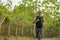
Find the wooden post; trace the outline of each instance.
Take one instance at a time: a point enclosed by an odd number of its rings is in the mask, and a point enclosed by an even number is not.
[[[17,25],[16,27],[16,32],[15,33],[17,37]]]
[[[15,31],[16,36],[16,40],[17,40],[17,25],[16,28],[16,33]]]
[[[9,24],[8,31],[8,36],[10,36],[10,26]]]
[[[4,17],[0,19],[1,20],[0,25],[0,34],[1,32],[1,26],[5,19],[5,15]]]
[[[31,36],[32,34],[32,26],[31,28]]]
[[[34,25],[34,40],[36,40],[36,36],[35,33],[36,35],[35,30],[35,23]]]
[[[35,24],[34,26],[34,37],[35,35]]]
[[[28,26],[27,28],[27,35],[28,33]]]
[[[22,34],[23,36],[23,31],[24,27],[22,27]]]
[[[1,24],[0,26],[0,35],[1,33]]]

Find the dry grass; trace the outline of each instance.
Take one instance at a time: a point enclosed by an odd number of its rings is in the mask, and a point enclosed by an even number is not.
[[[9,37],[0,37],[0,40],[5,40],[3,39],[8,40],[35,40],[35,38],[27,37],[22,37],[18,36],[18,37],[11,36]],[[40,40],[60,40],[60,39],[56,38],[43,38]]]

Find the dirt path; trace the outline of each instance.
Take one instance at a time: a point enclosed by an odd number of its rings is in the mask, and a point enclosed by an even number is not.
[[[19,37],[9,36],[11,37],[0,37],[0,40],[34,40],[34,38],[26,37],[21,37],[17,36]],[[60,40],[59,38],[43,38],[40,40]]]

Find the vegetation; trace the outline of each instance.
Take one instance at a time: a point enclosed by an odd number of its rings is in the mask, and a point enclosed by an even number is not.
[[[50,0],[48,1],[48,0],[45,0],[42,2],[36,0],[36,1],[33,1],[33,0],[22,0],[22,3],[21,2],[19,6],[15,6],[13,11],[10,11],[8,9],[12,8],[10,6],[12,5],[11,1],[8,1],[10,3],[3,6],[3,5],[0,5],[0,17],[1,15],[5,15],[6,19],[5,19],[5,24],[6,24],[7,28],[6,27],[2,27],[2,30],[4,28],[6,29],[8,28],[8,26],[12,26],[11,28],[13,28],[11,29],[11,34],[15,34],[15,28],[17,26],[18,28],[20,28],[20,29],[18,29],[18,34],[21,33],[21,28],[20,27],[28,27],[33,29],[34,28],[34,25],[33,25],[32,21],[34,17],[37,15],[36,13],[37,13],[37,9],[39,9],[40,7],[42,7],[42,13],[44,17],[44,28],[43,28],[43,37],[60,37],[60,13],[59,10],[60,10],[60,6],[59,5],[60,5],[60,3],[59,2],[57,2],[57,0]],[[24,30],[24,33],[26,32],[26,29]],[[8,6],[8,9],[6,8]],[[33,30],[32,33],[34,33]],[[2,25],[4,25],[4,23]],[[29,33],[30,31],[28,32]],[[12,25],[12,24],[14,24]],[[0,3],[1,4],[1,3]],[[6,23],[7,23],[7,24]],[[6,32],[5,33],[6,33]],[[27,34],[27,33],[26,34]]]

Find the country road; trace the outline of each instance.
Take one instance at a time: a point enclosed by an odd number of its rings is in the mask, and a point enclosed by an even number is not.
[[[18,36],[18,37],[11,36],[9,37],[0,37],[0,40],[35,40],[35,38],[27,37],[22,37]],[[60,38],[43,38],[40,40],[60,40]]]

